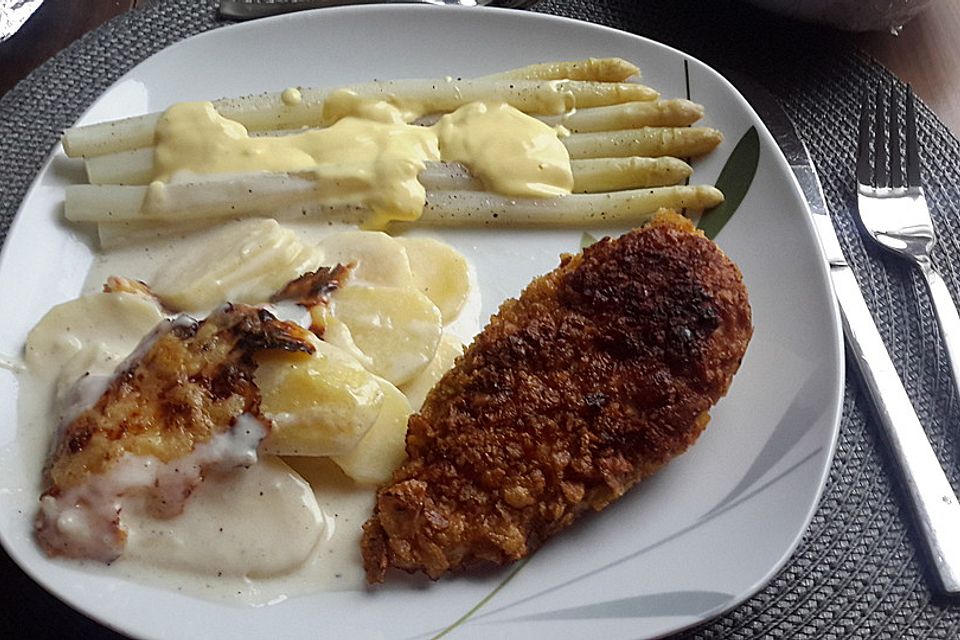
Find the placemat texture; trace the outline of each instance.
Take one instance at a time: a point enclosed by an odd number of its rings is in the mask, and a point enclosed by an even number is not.
[[[851,48],[848,35],[785,21],[733,0],[597,0],[548,0],[535,10],[577,18],[647,36],[689,52],[719,70],[733,69],[749,73],[781,97],[813,155],[846,252],[907,389],[956,490],[960,488],[960,412],[931,307],[921,282],[910,267],[861,242],[850,214],[855,203],[853,166],[858,103],[863,84],[889,77],[889,73]],[[849,367],[843,418],[837,453],[820,507],[793,558],[770,584],[733,611],[679,637],[688,638],[788,638],[955,639],[960,637],[960,602],[934,598],[928,587],[927,559],[916,548],[916,531],[858,377]],[[166,0],[118,18],[83,38],[29,76],[0,100],[0,241],[39,167],[60,135],[107,86],[141,60],[176,40],[219,26],[212,1]],[[941,240],[933,256],[956,299],[960,285],[960,145],[928,109],[920,107],[920,131],[926,192]],[[4,576],[0,612],[0,638],[35,637],[109,638],[118,636],[68,609],[35,585],[1,553],[0,576]],[[757,522],[757,536],[763,536],[763,522]]]

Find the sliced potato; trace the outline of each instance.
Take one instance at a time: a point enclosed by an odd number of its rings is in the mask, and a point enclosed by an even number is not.
[[[361,361],[368,370],[398,386],[408,382],[425,369],[435,355],[442,331],[442,319],[439,310],[425,295],[412,288],[396,288],[353,285],[339,289],[331,295],[329,303],[312,307],[311,313],[314,324],[324,328],[323,339],[352,353],[357,350],[362,353]]]
[[[354,284],[394,287],[413,287],[413,277],[407,255],[403,248],[395,239],[384,233],[375,231],[344,231],[324,238],[318,245],[325,265],[344,264],[353,264],[348,282]]]
[[[456,359],[463,353],[464,346],[456,337],[444,334],[441,340],[434,358],[430,363],[420,374],[405,385],[402,389],[413,409],[419,411],[428,393],[440,379],[453,365]]]
[[[28,335],[25,350],[25,359],[28,366],[37,371],[50,371],[61,367],[68,361],[102,362],[111,371],[164,317],[155,301],[143,296],[126,293],[96,293],[83,296],[56,306],[46,313]],[[90,358],[77,358],[79,353],[90,350]],[[116,358],[110,363],[112,353]]]
[[[311,325],[322,327],[322,337],[324,342],[336,346],[344,352],[350,355],[368,371],[373,371],[374,364],[373,359],[358,347],[354,341],[349,327],[333,315],[329,310],[325,311],[317,307],[312,307],[310,311]]]
[[[422,237],[397,238],[397,240],[406,252],[412,270],[414,286],[426,295],[440,310],[445,325],[456,319],[465,302],[470,288],[469,266],[465,257],[449,245],[434,239]]]
[[[293,231],[283,228],[274,219],[250,219],[227,224],[212,235],[203,252],[195,252],[161,271],[151,284],[151,288],[165,304],[173,309],[191,311],[209,310],[224,302],[251,303],[266,302],[270,296],[291,280],[319,266],[319,254],[313,249],[302,244]]]
[[[384,396],[378,381],[350,356],[336,347],[325,342],[315,341],[316,351],[313,355],[270,352],[258,353],[255,378],[262,395],[261,410],[273,423],[273,428],[262,446],[264,451],[278,455],[323,456],[342,454],[352,450],[377,420]]]
[[[383,405],[379,416],[374,424],[353,450],[343,455],[333,456],[333,460],[346,474],[359,483],[379,485],[387,482],[406,457],[405,440],[408,419],[412,411],[406,397],[394,386],[382,378],[380,382],[383,393]]]

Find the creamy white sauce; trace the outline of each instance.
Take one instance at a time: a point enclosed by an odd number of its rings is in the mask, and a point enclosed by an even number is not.
[[[56,497],[48,495],[43,497],[36,525],[39,536],[46,546],[72,557],[88,557],[110,563],[124,552],[126,527],[125,514],[142,512],[161,518],[172,518],[180,515],[189,496],[202,481],[206,471],[227,473],[239,467],[249,467],[257,462],[259,445],[268,431],[256,418],[245,414],[240,416],[229,430],[214,435],[209,440],[198,445],[189,454],[165,463],[152,456],[124,455],[103,474],[90,474],[82,483],[65,490]]]
[[[62,394],[58,393],[57,404],[60,409],[58,419],[58,429],[72,422],[87,409],[93,406],[108,388],[114,378],[113,374],[101,374],[93,373],[88,369],[78,377],[61,375],[58,379],[58,389],[66,389]],[[65,381],[72,378],[76,381],[68,386]]]
[[[310,486],[294,473],[278,458],[266,455],[260,463],[234,472],[208,475],[186,504],[183,512],[175,518],[158,517],[143,509],[124,510],[123,519],[130,533],[124,555],[125,564],[147,563],[186,573],[194,572],[217,577],[258,579],[283,575],[294,571],[311,558],[324,536],[326,518],[314,499]],[[247,521],[255,512],[258,526],[250,527]]]
[[[104,570],[135,581],[213,599],[253,604],[272,603],[299,594],[328,590],[362,590],[365,581],[359,544],[362,525],[373,511],[374,487],[354,483],[330,459],[261,457],[261,461],[247,468],[209,475],[195,487],[181,514],[171,518],[157,516],[137,497],[102,500],[103,517],[118,513],[128,533],[124,553]],[[65,396],[65,379],[75,380],[89,371],[89,381],[74,389],[76,405],[88,405],[110,378],[113,370],[138,344],[122,331],[115,335],[83,336],[82,344],[72,344],[75,362],[64,371],[54,366],[22,374],[20,399],[21,433],[36,457],[37,478],[58,417],[57,388],[60,377],[60,395]],[[213,229],[181,237],[166,237],[116,249],[97,257],[85,282],[84,293],[98,292],[110,274],[150,281],[162,266],[191,253],[208,250]],[[328,235],[352,228],[305,222],[287,224],[305,244],[315,244]],[[475,286],[455,326],[455,333],[469,338],[477,331],[479,302]],[[95,488],[108,496],[116,492],[115,485],[136,483],[133,465],[118,472],[126,477],[105,479]],[[280,315],[303,322],[305,314],[295,306],[284,304]],[[64,528],[87,526],[96,535],[97,527],[77,520],[71,511],[63,521]],[[50,518],[58,518],[69,510],[72,501],[66,500],[67,507],[50,505]],[[251,461],[241,454],[237,464]],[[89,325],[98,320],[85,318]]]
[[[322,458],[276,458],[269,455],[260,463],[237,473],[208,479],[197,489],[180,517],[163,520],[141,516],[132,524],[126,552],[109,569],[135,581],[208,598],[248,604],[274,603],[286,598],[319,591],[364,589],[360,540],[361,526],[373,511],[373,488],[359,485],[347,478],[332,461]]]

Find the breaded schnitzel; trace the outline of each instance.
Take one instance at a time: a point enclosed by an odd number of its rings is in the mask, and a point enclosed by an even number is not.
[[[662,212],[648,225],[615,240],[604,239],[576,256],[564,256],[558,269],[533,281],[518,299],[508,300],[454,366],[429,394],[419,414],[410,417],[406,443],[408,460],[378,492],[374,514],[364,526],[362,549],[368,582],[381,582],[389,566],[434,577],[480,562],[503,564],[526,556],[587,511],[602,509],[691,445],[709,422],[708,409],[725,394],[752,335],[751,312],[739,269],[718,248],[678,214]]]
[[[314,352],[307,331],[294,324],[278,320],[266,310],[240,305],[225,305],[200,322],[186,316],[163,322],[116,371],[115,375],[81,394],[88,398],[64,418],[44,476],[45,488],[36,522],[37,539],[47,553],[111,561],[121,554],[126,535],[119,522],[120,498],[141,497],[152,512],[165,517],[179,514],[186,499],[208,470],[247,466],[256,461],[258,444],[267,434],[271,423],[260,415],[260,393],[254,381],[254,354],[266,350]]]

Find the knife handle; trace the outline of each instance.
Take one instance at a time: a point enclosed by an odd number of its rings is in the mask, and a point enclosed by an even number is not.
[[[831,276],[840,308],[844,332],[851,354],[859,369],[886,435],[894,460],[901,473],[904,487],[910,498],[923,539],[945,594],[960,594],[960,504],[927,437],[867,307],[853,272],[846,266],[832,266]]]

